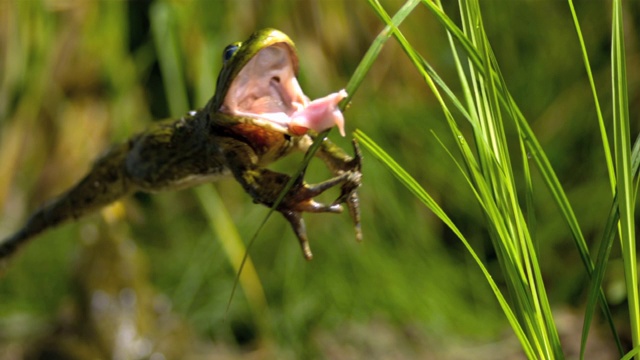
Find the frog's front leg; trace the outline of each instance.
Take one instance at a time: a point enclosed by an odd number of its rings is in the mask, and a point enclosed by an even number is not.
[[[219,141],[229,168],[238,182],[242,185],[246,192],[250,194],[256,203],[260,203],[270,207],[274,204],[289,180],[290,176],[267,169],[258,165],[258,157],[254,151],[247,143],[229,138]],[[282,201],[276,208],[290,223],[300,243],[304,257],[309,260],[313,257],[309,245],[304,222],[301,216],[303,212],[324,212],[339,213],[343,210],[339,203],[329,204],[317,203],[313,198],[335,186],[349,181],[354,173],[346,172],[319,184],[305,184],[302,176],[298,177],[291,189],[285,195]]]

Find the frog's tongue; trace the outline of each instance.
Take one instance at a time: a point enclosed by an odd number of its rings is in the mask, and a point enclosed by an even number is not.
[[[337,126],[341,135],[345,136],[343,115],[338,107],[338,103],[348,96],[344,89],[330,95],[312,101],[307,106],[300,109],[291,115],[291,121],[289,124],[290,131],[295,135],[302,135],[309,129],[320,132],[332,127]]]
[[[244,67],[237,75],[230,87],[221,110],[228,113],[250,119],[254,124],[292,135],[304,135],[309,129],[319,132],[337,125],[341,135],[344,136],[344,119],[337,105],[348,94],[343,90],[310,102],[308,98],[303,92],[295,76],[291,51],[285,44],[279,43],[266,48],[258,52]]]

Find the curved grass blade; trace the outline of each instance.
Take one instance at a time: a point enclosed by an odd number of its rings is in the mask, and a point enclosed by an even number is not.
[[[632,343],[634,348],[640,345],[640,301],[638,291],[638,283],[635,224],[635,198],[632,186],[631,152],[630,139],[629,109],[627,89],[627,84],[622,5],[620,0],[613,0],[612,41],[612,80],[614,140],[616,171],[616,180],[620,218],[619,229],[621,244],[621,249],[624,267],[630,322]]]
[[[610,252],[615,236],[615,232],[619,217],[618,206],[618,197],[616,191],[616,185],[615,172],[608,137],[605,126],[589,59],[578,18],[572,0],[568,0],[568,4],[571,12],[579,43],[586,72],[588,77],[594,100],[605,158],[606,165],[608,170],[610,184],[614,197],[613,204],[609,214],[607,222],[601,242],[594,270],[590,282],[586,308],[585,310],[581,340],[581,347],[580,358],[584,358],[584,352],[585,350],[591,323],[593,317],[605,270],[609,257]],[[621,356],[624,353],[621,342],[617,334],[614,329],[613,335],[616,345]],[[634,147],[633,157],[638,156]],[[614,328],[609,316],[610,327]],[[602,304],[602,306],[608,308],[608,304]],[[638,170],[636,165],[634,173]],[[640,144],[636,140],[636,145]]]
[[[528,331],[538,334],[531,339],[535,342],[536,353],[542,356],[549,356],[551,351],[557,354],[560,350],[559,342],[546,299],[544,289],[536,290],[535,284],[542,284],[541,276],[535,265],[536,260],[534,256],[530,261],[531,265],[527,265],[528,270],[524,271],[521,266],[503,266],[506,276],[512,279],[513,291],[518,294],[518,298],[525,299],[526,311],[521,314],[530,320],[524,321],[528,324],[533,321],[543,324],[539,326],[532,326]],[[460,141],[458,144],[469,169],[474,174],[475,184],[486,199],[492,199],[492,188],[485,183],[483,172],[496,170],[502,167],[492,151],[486,151],[482,154],[489,157],[485,164],[493,164],[479,172],[478,167],[466,142]],[[432,81],[426,72],[419,64],[424,61],[407,42],[398,29],[394,29],[394,35],[423,76],[441,103],[454,137],[462,139],[463,138]],[[517,251],[509,246],[514,246],[509,242],[496,243],[496,249],[509,263],[518,262],[521,257],[516,255]],[[501,221],[489,221],[491,231],[495,238],[506,239],[510,237],[510,232]],[[487,217],[491,219],[500,218],[502,213],[496,205],[486,201]],[[517,214],[516,217],[520,223],[519,228],[525,226],[521,214]],[[511,200],[504,198],[508,202],[513,202],[515,193],[511,192],[509,196]],[[504,150],[499,150],[502,159],[506,159]],[[529,284],[530,290],[522,288],[525,283]],[[525,274],[529,274],[529,279],[521,281]],[[528,296],[529,292],[537,294],[535,298]],[[525,240],[521,248],[527,248],[528,244]],[[520,235],[525,235],[527,230],[524,230]],[[498,174],[496,180],[503,176]],[[551,333],[550,337],[543,333]],[[512,180],[506,182],[513,184]],[[527,251],[532,252],[531,247]],[[535,306],[540,310],[534,310]],[[497,91],[494,87],[492,92]],[[494,110],[498,107],[493,105]],[[539,296],[542,300],[540,305]],[[383,20],[387,21],[383,16]]]
[[[586,307],[584,316],[582,333],[581,338],[581,345],[580,358],[583,359],[591,324],[597,303],[600,289],[609,257],[616,234],[616,230],[619,218],[618,197],[616,194],[610,211],[598,252],[595,267],[590,280]],[[618,349],[621,355],[624,353],[619,339],[616,337]]]
[[[415,51],[406,40],[398,29],[394,27],[394,35],[401,45],[403,49],[417,68],[440,102],[448,122],[455,138],[463,139],[462,135],[457,128],[456,124],[438,92],[425,70],[419,65],[424,61]],[[482,174],[479,170],[478,166],[475,162],[474,157],[466,142],[460,141],[458,144],[468,168],[474,176],[474,185],[479,187],[478,191],[483,194],[491,194],[490,187],[486,184]],[[512,324],[517,334],[519,334],[523,347],[528,353],[530,357],[535,357],[533,349],[516,318]],[[477,195],[481,204],[486,204],[485,209],[489,218],[498,218],[500,217],[498,208],[490,202],[484,202],[485,195],[481,196]],[[501,238],[508,238],[508,230],[498,222],[490,222],[490,232],[497,234]],[[503,257],[510,258],[509,262],[518,261],[518,257],[512,257],[512,254],[516,251],[504,249],[500,246],[496,246],[496,251],[501,252]],[[514,267],[504,266],[505,274],[510,277],[518,280],[522,275],[512,271],[521,267]],[[541,354],[548,353],[543,348],[548,346],[542,346],[536,341],[536,353]],[[380,15],[383,20],[388,22],[388,17],[383,13],[384,9],[380,9]],[[487,152],[488,157],[493,157],[492,152]],[[527,314],[535,314],[535,311],[528,311]],[[495,164],[495,159],[489,161]],[[510,243],[505,243],[506,246],[510,246]],[[491,199],[490,195],[486,199]]]
[[[508,91],[498,88],[500,104],[513,110],[513,115],[517,121],[517,125],[527,148],[527,156],[533,159],[543,178],[545,184],[551,193],[559,208],[562,216],[569,228],[584,266],[590,277],[593,270],[593,262],[578,222],[562,186],[559,181],[547,157],[524,116]],[[423,0],[423,2],[454,37],[467,53],[474,66],[486,76],[486,70],[480,56],[476,52],[464,35],[451,19],[431,2]],[[603,290],[599,289],[599,296],[601,307],[615,340],[619,344],[619,338]]]
[[[616,229],[619,219],[619,209],[618,194],[615,192],[607,221],[598,252],[595,267],[590,282],[585,310],[581,340],[581,354],[580,358],[584,358],[584,353],[592,320],[594,315],[598,299],[598,291],[601,287],[612,246],[615,239]],[[637,182],[633,193],[637,193],[638,181],[640,181],[640,135],[636,137],[632,151],[631,161],[632,177]],[[620,340],[616,335],[616,345],[621,356],[625,353]]]
[[[521,210],[517,214],[521,224],[519,228],[524,230],[523,234],[525,239],[523,246],[528,253],[527,258],[531,259],[529,263],[532,269],[528,270],[533,272],[533,278],[531,283],[532,293],[537,295],[533,297],[543,319],[539,319],[540,323],[545,325],[540,327],[549,334],[543,338],[550,340],[549,348],[553,351],[554,358],[564,358],[559,337],[544,285],[542,275],[534,246],[530,232],[529,224],[525,223]],[[507,90],[506,83],[497,65],[497,61],[493,53],[491,52],[486,62],[490,62],[494,64],[495,73],[498,80],[498,88]],[[524,140],[520,135],[519,140],[525,171],[528,172],[528,154]],[[515,119],[515,110],[510,106],[506,108],[512,119]],[[532,190],[531,177],[526,177],[527,183]],[[514,189],[513,200],[517,198]],[[516,124],[519,133],[521,133],[518,124]]]
[[[517,125],[528,149],[528,153],[535,162],[540,171],[547,186],[551,192],[558,205],[565,220],[568,224],[580,254],[582,260],[589,273],[591,273],[593,265],[585,240],[571,206],[561,185],[550,163],[527,121],[508,91],[500,86],[498,90],[499,99],[502,106],[512,109],[513,115],[517,121]],[[441,21],[446,28],[463,47],[475,67],[486,77],[487,71],[480,57],[461,31],[444,13],[429,1],[423,0],[423,2]]]
[[[620,360],[630,360],[635,356],[639,354],[640,354],[640,346],[637,346],[634,348],[622,357]]]
[[[180,60],[179,52],[176,38],[173,26],[173,20],[170,9],[167,3],[161,2],[157,2],[151,8],[151,27],[153,34],[154,43],[158,56],[159,63],[162,75],[168,85],[164,86],[169,107],[172,116],[179,116],[190,109],[187,97],[186,85],[181,71],[183,67]]]
[[[577,15],[573,4],[573,0],[568,0],[568,3],[578,38],[585,68],[592,92],[601,137],[605,158],[606,165],[608,170],[610,183],[612,192],[615,190],[615,172],[609,142],[597,93],[597,90],[593,76],[586,47]]]
[[[461,241],[482,272],[497,299],[507,318],[523,347],[524,352],[530,358],[535,358],[535,353],[516,317],[491,275],[464,236],[441,208],[418,182],[390,156],[362,131],[356,129],[354,136],[360,143],[366,149],[383,164],[388,167],[392,174],[415,196],[448,226],[451,230]],[[456,163],[463,173],[461,166]]]

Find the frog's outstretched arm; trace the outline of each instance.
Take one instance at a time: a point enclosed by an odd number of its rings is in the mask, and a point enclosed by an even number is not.
[[[323,159],[335,176],[330,179],[318,184],[307,184],[303,182],[304,173],[300,175],[276,209],[289,221],[300,243],[304,257],[309,260],[313,257],[309,245],[304,222],[301,215],[304,212],[325,212],[338,213],[342,211],[341,203],[346,201],[353,219],[359,229],[359,211],[356,190],[360,183],[361,173],[353,166],[347,167],[350,163],[332,158],[335,154],[325,154],[329,150],[334,150],[328,142],[327,146],[323,146],[317,155]],[[289,180],[291,176],[260,167],[257,163],[258,158],[250,145],[236,139],[228,138],[221,143],[230,169],[236,179],[253,198],[255,202],[271,207],[275,202]],[[313,198],[331,188],[343,184],[341,197],[332,204],[323,204],[316,202]],[[357,158],[352,160],[360,164],[360,156],[358,151]],[[347,198],[353,198],[355,203],[349,202]],[[343,153],[341,159],[349,158]]]
[[[132,189],[130,182],[124,171],[123,163],[129,151],[129,147],[127,143],[115,146],[95,162],[90,172],[77,184],[65,193],[46,204],[30,216],[25,226],[15,234],[0,243],[0,259],[7,258],[29,239],[47,229],[67,221],[79,218],[89,213],[97,210],[130,193]]]

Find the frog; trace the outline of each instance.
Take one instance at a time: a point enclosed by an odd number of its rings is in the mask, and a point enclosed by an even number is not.
[[[85,176],[67,191],[43,205],[32,214],[21,229],[0,243],[0,262],[10,257],[30,239],[50,228],[83,217],[136,192],[151,193],[182,189],[216,181],[221,178],[233,177],[256,203],[272,207],[288,221],[300,245],[304,258],[310,261],[313,257],[302,213],[342,213],[345,204],[353,221],[357,241],[362,239],[358,190],[362,182],[362,156],[356,140],[352,140],[353,156],[322,135],[335,125],[344,136],[344,119],[338,105],[348,94],[343,90],[312,101],[303,92],[298,82],[299,60],[294,42],[282,31],[269,28],[254,32],[245,41],[232,43],[223,50],[222,63],[213,97],[199,110],[191,111],[179,118],[159,121],[122,143],[114,145],[99,156]],[[269,169],[267,165],[296,151],[308,152],[315,140],[321,142],[314,155],[326,164],[333,177],[316,184],[310,184],[304,181],[304,170],[296,177]],[[331,203],[319,202],[313,199],[330,188],[340,188],[339,196]],[[277,199],[290,181],[291,186],[277,205]]]

